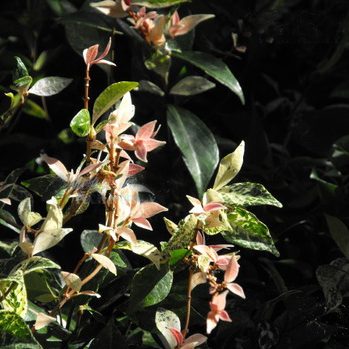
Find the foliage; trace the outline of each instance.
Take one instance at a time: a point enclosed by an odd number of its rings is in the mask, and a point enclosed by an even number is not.
[[[135,1],[31,0],[24,2],[1,2],[0,20],[0,88],[1,175],[0,192],[0,316],[1,348],[35,348],[46,347],[93,348],[97,347],[146,348],[238,347],[245,348],[346,348],[348,336],[348,163],[347,80],[348,3],[341,1],[197,1]],[[166,212],[165,223],[153,215]],[[154,116],[162,125],[160,130],[152,120]]]

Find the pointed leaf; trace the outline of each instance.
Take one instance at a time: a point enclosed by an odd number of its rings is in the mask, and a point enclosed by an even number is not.
[[[41,312],[37,314],[37,317],[34,326],[36,330],[38,330],[45,327],[52,322],[55,322],[56,320],[55,318],[48,315],[44,313]]]
[[[255,215],[241,207],[235,207],[234,209],[228,212],[228,217],[232,230],[233,231],[221,233],[228,242],[247,248],[255,250],[262,250],[270,252],[279,257],[279,253],[275,247],[273,240],[266,225],[260,221],[258,219]]]
[[[51,77],[46,77],[37,81],[34,85],[30,88],[29,93],[41,96],[51,96],[59,93],[60,92],[70,84],[73,80],[71,79],[60,77],[53,76]]]
[[[185,51],[181,52],[173,51],[172,55],[188,62],[203,70],[206,73],[222,84],[226,86],[233,92],[237,95],[243,104],[245,103],[244,96],[243,92],[239,83],[233,74],[229,69],[227,65],[221,60],[209,54],[201,52],[189,51]]]
[[[18,206],[18,215],[25,227],[31,227],[39,222],[42,218],[40,214],[35,212],[31,212],[31,200],[29,197],[23,200],[22,200]]]
[[[186,2],[191,1],[189,0],[132,0],[132,5],[136,5],[143,6],[149,8],[161,8],[168,7],[180,4]]]
[[[176,329],[176,330],[180,331],[181,327],[180,321],[177,315],[173,312],[172,311],[161,308],[160,308],[156,311],[155,320],[156,326],[160,333],[165,339],[170,348],[174,348],[178,345],[177,344],[175,337],[174,337],[169,329],[172,328]]]
[[[68,234],[74,230],[70,228],[57,228],[59,229],[47,230],[46,230],[39,234],[35,240],[34,241],[34,247],[32,253],[32,255],[42,252],[56,245]]]
[[[73,273],[62,271],[61,274],[66,285],[70,288],[77,292],[79,292],[82,286],[82,282],[79,276]]]
[[[19,315],[14,312],[2,309],[0,312],[0,323],[1,335],[4,336],[8,334],[12,336],[17,340],[19,339],[26,340],[23,344],[21,342],[17,347],[15,343],[13,346],[6,346],[6,348],[12,349],[38,349],[43,348],[39,344],[35,344],[35,339],[33,339],[32,335],[31,331],[24,321]],[[28,339],[34,341],[27,342]]]
[[[106,256],[99,254],[94,253],[90,255],[100,264],[105,268],[115,275],[117,274],[116,266],[114,264],[111,259]]]
[[[349,259],[349,231],[347,227],[343,222],[343,221],[336,217],[329,215],[325,214],[326,221],[333,239],[345,257]]]
[[[39,256],[34,256],[32,257],[27,259],[18,264],[14,269],[15,270],[22,270],[24,275],[25,275],[38,270],[49,269],[61,269],[61,267],[57,264],[50,260],[50,259]]]
[[[189,96],[196,95],[202,93],[215,87],[216,85],[210,81],[200,76],[188,76],[178,82],[170,91],[170,94],[176,95]]]
[[[88,135],[89,134],[90,126],[90,114],[88,110],[86,109],[82,109],[77,113],[71,121],[70,125],[71,129],[76,135],[80,137],[84,137]]]
[[[278,207],[282,207],[281,203],[271,195],[263,185],[258,183],[245,182],[241,183],[235,183],[231,185],[222,187],[219,192],[219,193],[225,205],[252,206],[261,205],[269,205]]]
[[[167,115],[168,123],[175,141],[175,142],[181,151],[186,165],[193,178],[200,197],[201,197],[206,188],[219,161],[219,154],[217,145],[214,136],[204,123],[196,116],[187,110],[169,104]]]
[[[46,120],[48,119],[48,115],[46,111],[39,105],[33,101],[31,100],[26,100],[26,102],[23,107],[23,112],[31,116],[36,117],[40,119],[44,119]]]
[[[135,275],[132,282],[131,287],[131,293],[130,297],[129,310],[132,311],[139,307],[146,307],[154,305],[160,302],[167,297],[171,289],[173,280],[173,273],[166,265],[162,265],[159,271],[153,264],[145,267],[139,270]]]
[[[109,86],[99,95],[95,101],[93,108],[93,114],[92,125],[94,125],[97,120],[120,99],[128,92],[138,87],[138,82],[132,82],[124,81],[122,82],[115,83]]]
[[[220,162],[218,170],[213,187],[213,189],[218,190],[230,182],[238,173],[242,167],[244,154],[245,144],[243,140],[233,153],[229,154],[223,158]]]

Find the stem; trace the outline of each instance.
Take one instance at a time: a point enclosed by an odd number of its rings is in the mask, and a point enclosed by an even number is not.
[[[0,302],[2,302],[8,295],[11,291],[15,285],[15,282],[12,282],[10,286],[8,288],[3,294],[0,299]]]
[[[86,69],[85,77],[84,79],[85,83],[84,88],[84,109],[87,109],[88,111],[89,105],[89,93],[90,81],[91,79],[89,74],[90,66],[91,65],[87,64]]]
[[[186,317],[185,326],[182,332],[182,333],[185,338],[188,332],[189,332],[188,327],[189,329],[190,317],[191,309],[191,305],[192,295],[191,297],[192,287],[191,288],[193,272],[192,268],[189,268],[188,284],[187,297],[186,313]]]

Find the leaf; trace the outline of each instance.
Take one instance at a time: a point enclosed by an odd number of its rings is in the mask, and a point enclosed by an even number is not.
[[[282,204],[270,194],[267,190],[262,184],[256,183],[246,182],[241,183],[235,183],[231,185],[222,187],[219,192],[219,193],[225,205],[251,206],[262,205],[268,205],[275,206],[281,208]]]
[[[230,182],[238,173],[242,167],[244,154],[245,144],[243,140],[232,154],[231,153],[224,157],[220,162],[217,175],[216,176],[213,187],[216,190],[218,190]]]
[[[16,66],[13,75],[13,82],[14,82],[19,79],[24,77],[29,76],[28,71],[25,65],[19,56],[15,56]]]
[[[27,99],[26,102],[23,107],[23,112],[31,116],[36,117],[40,119],[43,119],[48,120],[48,115],[46,111],[39,105],[33,101]]]
[[[31,179],[21,182],[23,186],[32,191],[41,197],[45,200],[47,200],[58,193],[66,184],[66,182],[53,173],[46,175]]]
[[[50,259],[39,256],[34,256],[32,257],[27,259],[23,261],[16,266],[15,266],[14,270],[20,270],[24,273],[22,274],[25,275],[38,270],[49,269],[61,269],[61,267]]]
[[[23,275],[23,271],[17,271],[16,273],[4,279],[0,279],[0,299],[2,299],[1,304],[3,309],[13,312],[17,314],[22,317],[26,314],[28,302],[27,299],[27,294],[24,282]]]
[[[184,257],[189,254],[189,251],[186,249],[179,249],[175,250],[172,250],[170,254],[169,265],[172,266],[176,265],[178,262],[182,261]]]
[[[112,261],[111,259],[106,256],[100,254],[94,253],[92,253],[91,256],[93,258],[106,269],[110,271],[112,274],[116,275],[117,273],[116,267]]]
[[[228,212],[228,217],[232,230],[231,232],[226,232],[222,233],[223,237],[229,242],[247,248],[255,250],[262,250],[270,252],[279,257],[279,253],[275,247],[267,226],[259,220],[255,215],[241,207],[235,207],[234,209]]]
[[[148,70],[152,70],[160,76],[161,76],[163,80],[167,83],[168,81],[169,70],[171,65],[171,57],[167,52],[163,52],[159,50],[156,50],[156,51],[152,53],[150,57],[144,61],[144,65]]]
[[[191,1],[189,0],[132,0],[132,4],[135,5],[144,6],[148,8],[161,8],[168,7],[180,4],[186,2]]]
[[[42,218],[40,214],[35,212],[31,212],[31,199],[28,197],[19,203],[18,208],[18,215],[21,221],[24,225],[25,227],[29,227],[29,228],[38,223]]]
[[[342,253],[343,253],[345,257],[349,259],[349,231],[346,225],[339,218],[326,214],[325,213],[325,217],[332,237]]]
[[[18,233],[20,232],[19,226],[11,213],[3,209],[0,209],[0,224],[1,224]]]
[[[88,110],[87,109],[83,109],[78,112],[70,122],[70,126],[72,130],[76,135],[80,137],[84,137],[88,135],[90,130],[90,114]]]
[[[55,318],[47,315],[47,314],[41,312],[37,314],[37,317],[34,326],[36,330],[38,330],[45,327],[52,322],[55,322],[56,320]]]
[[[156,269],[155,265],[152,264],[142,268],[134,276],[131,286],[131,291],[129,303],[129,311],[133,311],[138,307],[146,307],[154,305],[160,302],[167,297],[171,289],[173,280],[173,272],[165,265],[161,265],[160,271]]]
[[[5,333],[13,336],[14,337],[22,339],[27,338],[32,338],[31,332],[29,328],[18,314],[7,310],[2,309],[0,312],[0,327],[2,337]],[[33,348],[42,348],[38,345],[34,347],[27,345],[29,346],[22,345],[24,346],[18,347],[18,348],[23,349],[28,348],[28,349]],[[15,345],[13,348],[17,348]],[[13,349],[10,347],[7,348]]]
[[[30,88],[28,92],[35,95],[42,96],[51,96],[59,93],[60,92],[70,84],[73,80],[71,79],[60,77],[53,76],[49,77],[46,77],[39,80]]]
[[[152,244],[146,241],[141,240],[137,240],[137,242],[131,244],[130,242],[126,241],[122,241],[116,244],[116,248],[121,249],[125,249],[130,250],[134,253],[138,255],[140,255],[152,261],[157,268],[160,269],[160,263],[162,256],[159,250]]]
[[[200,76],[188,76],[178,82],[170,91],[170,94],[176,95],[189,96],[196,95],[202,93],[215,87],[216,85],[210,81]]]
[[[192,214],[187,216],[179,222],[177,231],[173,233],[173,234],[166,246],[164,250],[164,254],[170,254],[171,251],[183,249],[187,249],[193,239],[195,238],[196,234],[198,220],[195,215]]]
[[[101,115],[107,111],[120,99],[128,92],[138,87],[138,82],[133,82],[124,81],[116,83],[109,86],[99,95],[95,101],[93,108],[93,112],[92,125],[94,125]]]
[[[184,161],[190,173],[193,178],[200,197],[201,197],[208,184],[217,165],[219,160],[219,151],[214,136],[204,123],[196,116],[187,110],[171,105],[168,106],[167,117],[168,123],[176,144],[179,148],[181,150]]]
[[[99,233],[95,230],[84,230],[81,234],[80,239],[81,245],[85,253],[91,252],[95,247],[97,247],[102,239],[102,234]]]
[[[164,96],[165,93],[164,92],[161,88],[152,82],[148,80],[141,80],[139,84],[139,88],[138,91],[144,92],[148,92],[156,95],[163,96]]]
[[[245,104],[244,94],[241,87],[239,83],[233,74],[228,67],[222,60],[215,57],[209,54],[201,52],[193,51],[184,51],[180,52],[176,51],[172,51],[173,56],[181,59],[186,61],[203,70],[207,74],[219,82],[227,87],[238,96],[242,103]]]
[[[80,291],[82,286],[82,282],[79,276],[73,273],[62,271],[61,274],[66,285],[70,288],[77,292],[79,292]]]
[[[180,321],[177,315],[173,312],[172,311],[161,308],[160,308],[156,311],[155,320],[156,326],[160,333],[165,339],[167,343],[166,344],[164,343],[165,346],[168,342],[168,344],[170,348],[174,348],[178,345],[175,338],[169,329],[172,328],[176,329],[180,332],[181,326]]]
[[[34,247],[32,253],[32,255],[34,255],[41,252],[46,250],[56,245],[68,234],[74,230],[70,228],[57,228],[59,229],[46,230],[39,234],[35,240],[34,243]]]

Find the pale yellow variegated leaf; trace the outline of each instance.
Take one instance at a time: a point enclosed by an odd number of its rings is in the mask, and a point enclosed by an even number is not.
[[[213,189],[218,190],[218,191],[232,180],[238,173],[242,167],[244,154],[245,144],[243,140],[233,153],[229,154],[222,159],[219,165],[218,173],[217,173],[214,184]]]
[[[164,216],[164,221],[167,229],[170,234],[173,235],[178,229],[178,228],[177,224],[176,224],[170,220],[165,217]]]
[[[42,218],[40,214],[35,212],[31,212],[31,203],[30,198],[25,198],[27,199],[22,200],[18,206],[18,215],[22,223],[27,227],[31,227],[40,221]]]
[[[204,193],[203,202],[206,206],[206,204],[212,202],[216,202],[220,203],[223,202],[223,198],[221,194],[217,191],[213,189],[209,189]]]
[[[57,200],[53,197],[52,196],[51,200],[47,201],[48,207],[49,205],[48,212],[48,213],[43,224],[42,223],[41,231],[50,230],[55,230],[61,228],[62,228],[63,216],[63,214],[62,210],[58,205]]]
[[[206,273],[208,271],[211,261],[211,260],[208,256],[204,255],[200,255],[197,260],[197,263],[200,270],[204,273]]]
[[[203,284],[207,282],[206,273],[202,272],[198,272],[194,274],[193,275],[191,279],[190,289],[191,291],[197,286],[201,284]]]
[[[55,318],[48,315],[44,313],[41,312],[37,314],[36,323],[35,321],[34,328],[37,330],[39,330],[45,327],[52,322],[55,322],[56,320]]]
[[[90,255],[93,258],[100,264],[105,268],[115,275],[117,274],[116,266],[115,265],[112,261],[111,259],[106,256],[100,254],[94,253]]]
[[[61,274],[66,285],[70,288],[77,292],[79,292],[82,286],[82,282],[79,276],[73,273],[62,271]]]
[[[60,242],[65,236],[73,230],[74,229],[68,228],[57,228],[59,229],[47,230],[46,230],[42,232],[35,238],[34,243],[34,247],[32,252],[32,256],[38,253],[46,250],[54,246]]]

